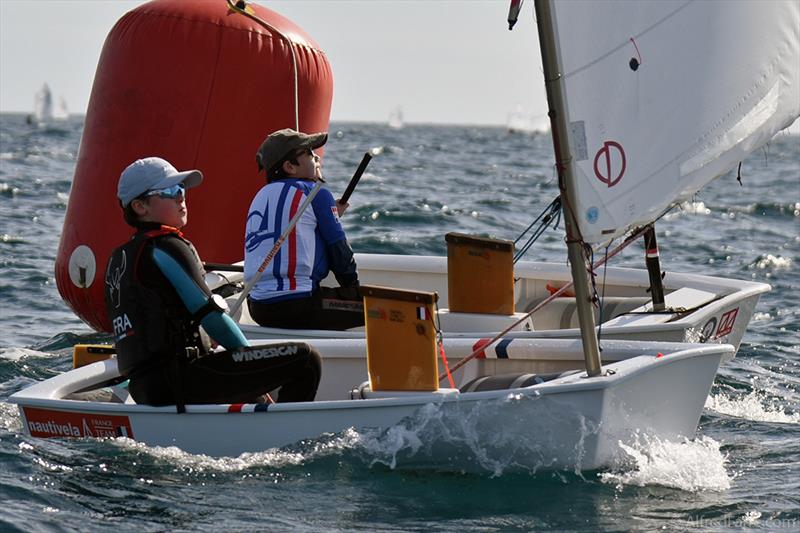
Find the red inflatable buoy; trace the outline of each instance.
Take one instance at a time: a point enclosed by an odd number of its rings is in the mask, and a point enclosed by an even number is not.
[[[180,0],[156,0],[134,9],[119,20],[106,39],[95,77],[55,267],[58,291],[78,316],[97,330],[110,331],[104,307],[104,270],[110,251],[131,235],[131,228],[124,224],[115,194],[120,171],[137,158],[152,156],[164,157],[180,169],[200,169],[206,177],[201,187],[191,190],[189,220],[185,232],[205,261],[232,262],[242,259],[244,224],[249,203],[264,181],[258,175],[254,156],[263,138],[274,130],[289,127],[308,132],[328,130],[333,87],[331,68],[319,46],[291,21],[262,6],[247,5],[245,10],[235,8],[226,0],[187,2]]]

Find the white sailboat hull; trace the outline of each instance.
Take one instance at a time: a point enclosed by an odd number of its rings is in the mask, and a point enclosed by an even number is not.
[[[655,340],[674,342],[707,342],[726,343],[738,347],[760,296],[771,288],[767,284],[691,274],[668,272],[664,280],[668,307],[674,300],[675,306],[689,309],[684,313],[647,313],[649,278],[646,270],[610,267],[603,272],[606,287],[598,286],[598,292],[614,302],[606,306],[601,333],[604,339]],[[446,338],[490,337],[509,326],[526,311],[549,295],[548,287],[558,287],[570,281],[569,267],[565,264],[521,261],[515,267],[515,307],[518,313],[510,316],[470,315],[448,316],[441,324]],[[438,292],[440,309],[448,308],[447,261],[445,257],[378,254],[355,254],[362,284],[379,285],[414,290]],[[508,338],[534,339],[539,338],[576,338],[580,336],[573,298],[560,298],[535,313],[530,319],[507,334]],[[309,338],[363,338],[363,329],[344,331],[318,330],[290,330],[257,326],[244,306],[237,318],[244,333],[250,339]],[[223,278],[212,273],[208,275],[210,286],[218,285]],[[225,280],[236,280],[238,276],[225,273]],[[335,286],[336,282],[331,278],[322,284]]]
[[[67,399],[73,393],[101,386],[118,375],[114,359],[88,365],[39,383],[12,395],[9,401],[18,404],[26,434],[42,437],[93,437],[126,436],[153,446],[175,446],[188,452],[218,456],[232,456],[295,444],[299,441],[354,429],[365,438],[391,438],[391,432],[403,429],[414,432],[421,445],[400,450],[392,460],[397,464],[461,470],[476,468],[476,456],[482,461],[513,456],[514,464],[546,469],[594,469],[612,466],[620,459],[620,443],[632,443],[644,436],[668,440],[692,437],[721,359],[732,356],[733,347],[726,345],[673,345],[662,343],[610,343],[605,349],[620,361],[606,365],[602,376],[587,378],[583,371],[524,388],[470,392],[446,389],[431,393],[366,393],[366,399],[329,400],[269,405],[190,405],[184,414],[176,414],[174,407],[155,407],[124,403]],[[579,341],[540,340],[529,348],[529,359],[543,359],[548,352],[560,354],[576,369],[582,362]],[[337,345],[363,341],[319,341],[320,351],[348,350]],[[358,384],[365,376],[338,376],[339,386],[346,390]]]

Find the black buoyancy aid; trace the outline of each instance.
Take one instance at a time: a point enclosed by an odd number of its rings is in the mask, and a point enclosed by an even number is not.
[[[163,226],[159,229],[137,232],[130,241],[114,250],[109,259],[105,277],[105,297],[108,316],[112,326],[119,369],[122,375],[127,375],[161,361],[165,362],[184,355],[188,347],[196,347],[200,354],[204,352],[197,325],[175,291],[164,276],[159,275],[160,279],[148,280],[141,279],[141,263],[144,252],[159,240],[177,238],[190,245],[176,228]]]

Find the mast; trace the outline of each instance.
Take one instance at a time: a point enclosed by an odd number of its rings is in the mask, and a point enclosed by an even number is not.
[[[535,7],[547,96],[549,114],[560,187],[563,201],[562,208],[564,213],[568,254],[576,297],[578,315],[587,374],[591,377],[602,372],[588,280],[588,264],[584,252],[573,210],[575,203],[576,193],[573,163],[570,147],[566,108],[564,84],[561,74],[560,55],[557,46],[556,30],[553,17],[552,0],[536,0]]]
[[[645,257],[647,269],[648,269],[653,307],[653,311],[663,311],[665,308],[664,289],[661,274],[660,260],[655,229],[654,225],[650,225],[647,229],[644,235]]]

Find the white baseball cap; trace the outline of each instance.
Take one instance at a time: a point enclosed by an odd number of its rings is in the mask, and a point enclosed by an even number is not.
[[[187,189],[197,186],[203,181],[203,175],[199,170],[177,171],[174,166],[164,159],[157,157],[150,157],[136,160],[123,171],[118,182],[118,198],[125,207],[133,200],[148,191],[165,189],[181,183]]]

